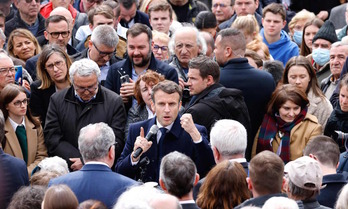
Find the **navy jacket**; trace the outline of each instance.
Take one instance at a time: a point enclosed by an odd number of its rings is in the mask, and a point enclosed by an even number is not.
[[[322,185],[326,185],[327,186],[320,190],[320,194],[317,197],[318,202],[322,205],[330,208],[334,208],[339,193],[342,188],[347,182],[348,173],[347,172],[344,172],[335,174],[328,175],[324,175],[323,178]]]
[[[142,180],[145,182],[150,181],[154,181],[158,182],[159,178],[159,170],[161,159],[167,154],[174,151],[180,152],[190,157],[195,163],[199,174],[203,177],[215,163],[212,152],[208,144],[207,137],[207,131],[204,126],[196,125],[196,126],[202,137],[203,141],[197,144],[193,142],[191,136],[180,126],[180,117],[178,116],[174,122],[171,130],[167,133],[165,138],[158,148],[156,136],[151,137],[153,143],[148,151],[142,154],[139,163],[143,158],[148,157],[151,163],[147,167],[146,172]],[[156,117],[145,121],[135,123],[130,125],[128,137],[123,151],[116,165],[116,172],[127,176],[134,179],[140,178],[140,171],[139,164],[132,166],[130,153],[131,154],[133,150],[136,137],[140,135],[140,127],[144,127],[144,133],[148,133],[148,132],[152,125],[156,123]],[[162,154],[158,154],[159,151]]]
[[[0,189],[1,187],[0,204],[1,208],[7,208],[7,206],[10,202],[13,195],[20,187],[29,185],[29,180],[27,168],[26,163],[22,160],[18,158],[12,156],[5,153],[0,146]]]
[[[69,173],[60,177],[53,179],[49,182],[49,186],[61,184],[65,184],[71,188],[80,203],[86,200],[93,199],[98,200],[104,203],[110,209],[113,207],[120,195],[130,187],[137,184],[135,181],[112,171],[110,168],[105,165],[97,164],[86,164],[78,171]]]
[[[248,137],[248,144],[247,148],[246,155],[247,160],[250,160],[250,157],[253,140],[252,140],[260,126],[263,118],[266,111],[267,105],[270,99],[271,95],[275,88],[275,83],[271,74],[267,72],[256,69],[249,65],[247,58],[236,58],[228,61],[223,67],[220,74],[220,83],[227,88],[235,88],[241,90],[243,94],[246,105],[247,105],[251,123],[251,134],[252,138]]]
[[[127,57],[127,58],[112,65],[110,67],[105,83],[105,87],[117,93],[118,94],[120,94],[121,83],[120,80],[121,75],[120,74],[124,75],[128,74],[131,79],[132,77],[132,65],[131,61],[129,57]],[[176,70],[172,67],[167,64],[156,59],[152,53],[151,57],[150,64],[148,68],[149,69],[153,70],[163,75],[167,80],[171,80],[177,83],[178,83],[178,76]]]
[[[136,14],[134,17],[134,23],[141,23],[147,25],[151,30],[152,28],[149,21],[149,16],[145,13],[138,10],[137,9]],[[118,22],[122,25],[121,26],[128,28],[129,28],[127,24],[123,21],[125,20],[120,20],[120,22]]]

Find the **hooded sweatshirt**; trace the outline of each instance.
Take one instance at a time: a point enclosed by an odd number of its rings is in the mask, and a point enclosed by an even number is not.
[[[264,30],[263,27],[260,31],[260,34],[263,38],[263,42],[268,46],[270,53],[275,60],[278,60],[282,62],[284,67],[288,60],[294,56],[298,56],[299,54],[299,49],[296,43],[292,42],[289,37],[287,33],[283,30],[281,30],[280,36],[279,40],[271,44],[268,43],[264,36]]]

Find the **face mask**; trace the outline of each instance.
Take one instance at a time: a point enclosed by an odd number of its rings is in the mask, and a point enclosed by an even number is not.
[[[322,66],[328,62],[329,62],[330,58],[330,50],[326,49],[318,48],[319,49],[314,49],[312,53],[313,60],[320,66]]]
[[[296,44],[300,46],[302,42],[302,38],[303,32],[301,31],[297,31],[295,30],[293,35],[293,39]]]

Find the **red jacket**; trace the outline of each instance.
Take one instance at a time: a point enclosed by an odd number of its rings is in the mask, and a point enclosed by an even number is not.
[[[52,2],[50,2],[46,4],[42,6],[41,6],[40,10],[40,14],[45,18],[47,19],[48,18],[50,14],[53,9],[53,7]],[[68,9],[70,12],[73,18],[75,19],[76,15],[77,15],[77,11],[73,6],[69,4],[69,8]]]

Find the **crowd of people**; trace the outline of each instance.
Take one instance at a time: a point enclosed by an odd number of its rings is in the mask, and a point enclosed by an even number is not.
[[[348,46],[348,3],[344,0],[75,0],[1,0],[0,8],[0,208],[17,209],[203,209],[261,208],[266,209],[348,209]]]

